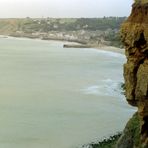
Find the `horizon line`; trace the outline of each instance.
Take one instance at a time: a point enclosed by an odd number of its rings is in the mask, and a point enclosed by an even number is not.
[[[97,17],[31,17],[27,16],[25,17],[0,17],[0,19],[79,19],[86,18],[90,19],[99,18],[124,18],[125,17],[125,18],[129,16],[109,16]]]

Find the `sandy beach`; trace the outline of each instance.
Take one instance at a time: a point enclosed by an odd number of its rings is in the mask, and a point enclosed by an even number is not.
[[[97,47],[98,46],[94,47],[95,49],[109,51],[114,52],[122,54],[125,54],[125,50],[123,48],[119,48],[112,46],[99,46]]]

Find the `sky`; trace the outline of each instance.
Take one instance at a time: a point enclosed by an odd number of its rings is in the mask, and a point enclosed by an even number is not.
[[[93,17],[114,16],[128,16],[130,13],[133,0],[0,0],[0,18],[18,18],[31,17],[35,18],[48,17]]]

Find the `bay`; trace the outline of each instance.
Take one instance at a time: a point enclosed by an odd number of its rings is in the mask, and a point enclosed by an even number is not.
[[[122,66],[125,61],[124,55],[116,53],[92,49],[73,49],[63,48],[64,42],[35,40],[29,39],[8,38],[0,39],[0,148],[75,148],[87,143],[100,139],[105,136],[108,136],[117,132],[123,130],[124,126],[135,110],[127,104],[124,97],[121,93],[120,85],[123,80],[123,76]]]

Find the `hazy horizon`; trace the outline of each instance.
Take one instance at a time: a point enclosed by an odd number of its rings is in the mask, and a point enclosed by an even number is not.
[[[121,17],[128,16],[131,10],[131,7],[133,0],[119,0],[121,1],[115,0],[109,0],[111,1],[105,0],[104,1],[98,0],[92,0],[94,1],[88,0],[38,0],[12,0],[14,1],[6,0],[1,0],[0,3],[0,18],[24,18],[28,17],[35,18],[49,17],[52,18],[92,18],[115,16]]]
[[[35,19],[49,19],[47,18],[52,19],[84,19],[82,18],[86,19],[84,18],[89,19],[97,19],[107,17],[105,18],[114,17],[112,18],[116,17],[114,18],[118,17],[116,18],[120,17],[118,18],[123,17],[128,17],[126,16],[110,16],[96,17],[31,17],[28,16],[24,17],[0,17],[1,21],[3,19],[28,19],[26,18]]]

